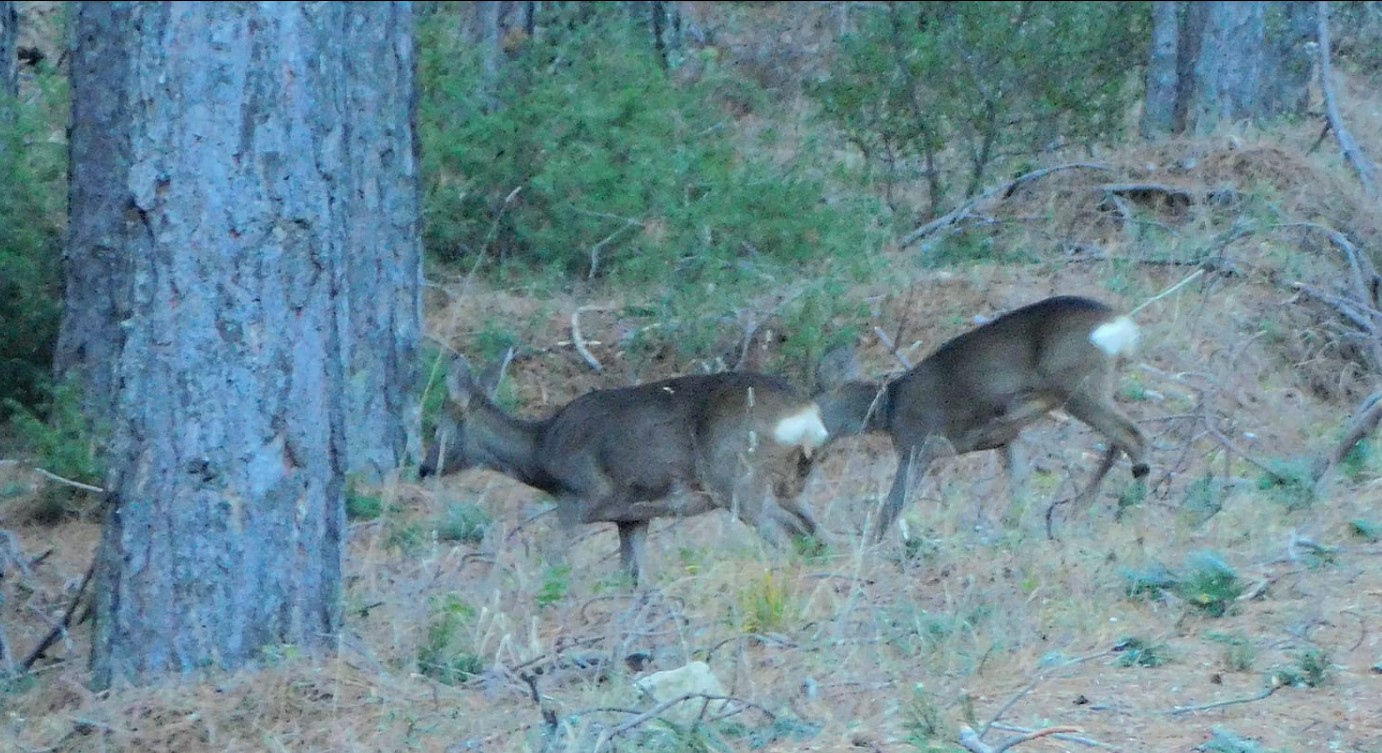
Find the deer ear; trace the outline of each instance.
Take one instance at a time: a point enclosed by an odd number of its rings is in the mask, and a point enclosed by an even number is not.
[[[816,368],[817,389],[822,390],[829,390],[837,388],[850,381],[857,381],[863,379],[856,352],[851,345],[843,345],[832,348],[823,355]]]
[[[494,398],[512,360],[514,353],[514,347],[509,347],[502,358],[492,364],[485,370],[476,386],[484,391],[490,398]]]
[[[453,360],[447,373],[446,382],[449,398],[454,404],[463,409],[468,406],[471,396],[476,390],[476,384],[468,361],[461,355],[457,355]]]

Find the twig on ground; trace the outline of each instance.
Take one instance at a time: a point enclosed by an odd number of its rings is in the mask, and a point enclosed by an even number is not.
[[[1166,713],[1172,716],[1209,710],[1235,705],[1254,702],[1266,699],[1282,686],[1275,679],[1260,693],[1254,696],[1223,701],[1200,705],[1175,707]]]
[[[1205,273],[1205,268],[1201,267],[1175,284],[1146,300],[1131,310],[1128,314],[1130,317],[1135,315],[1141,310],[1150,304],[1163,298],[1169,295],[1193,281]]]
[[[73,616],[83,596],[93,577],[97,564],[98,557],[94,557],[79,586],[62,618],[19,665],[19,671],[26,674],[34,663],[55,643],[65,634],[71,625]]]
[[[1032,731],[1009,739],[995,746],[984,744],[973,729],[966,725],[961,728],[959,743],[962,747],[974,753],[1001,753],[1019,744],[1043,737],[1068,733],[1078,733],[1084,731],[1077,727],[1065,726],[1051,727]]]
[[[47,478],[56,482],[94,493],[105,493],[105,489],[95,486],[72,480],[58,475],[39,467],[35,467],[34,471]]]
[[[1058,732],[1050,735],[1055,739],[1067,742],[1071,742],[1089,747],[1116,749],[1113,745],[1079,735]],[[994,723],[992,727],[999,730],[1023,733],[1032,733],[1032,729],[1004,723]]]
[[[647,710],[640,712],[632,710],[607,708],[603,710],[625,713],[636,714],[633,718],[603,731],[592,749],[592,753],[599,753],[614,739],[658,717],[671,708],[681,703],[702,698],[707,704],[714,701],[720,701],[738,703],[761,712],[771,719],[776,719],[776,714],[760,704],[737,697],[696,692],[689,692],[659,703]],[[739,713],[740,709],[733,713]]]
[[[573,311],[570,322],[572,334],[572,344],[588,365],[597,373],[603,373],[603,367],[597,359],[591,354],[581,333],[579,318],[582,312],[591,311],[603,311],[605,307],[589,306],[580,306]]]
[[[1343,461],[1357,444],[1375,431],[1382,420],[1382,391],[1378,391],[1367,397],[1357,411],[1348,431],[1343,438],[1324,461],[1315,478],[1315,493],[1320,496],[1327,491],[1332,479],[1334,469]]]
[[[924,224],[904,237],[900,243],[900,247],[905,249],[934,232],[958,223],[969,216],[971,211],[979,204],[999,196],[1006,197],[1022,184],[1036,180],[1056,172],[1075,169],[1101,170],[1106,171],[1110,169],[1107,165],[1092,163],[1072,163],[1035,170],[984,192],[964,202],[950,212]]]

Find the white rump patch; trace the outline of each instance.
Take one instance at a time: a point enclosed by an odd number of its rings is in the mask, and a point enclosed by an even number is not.
[[[1135,323],[1128,316],[1121,316],[1094,329],[1089,338],[1092,343],[1111,357],[1128,356],[1134,352],[1137,346],[1140,333]]]
[[[774,438],[779,444],[799,446],[803,449],[808,458],[814,449],[823,445],[829,435],[821,419],[818,406],[812,403],[799,412],[784,418],[778,422],[773,431]]]

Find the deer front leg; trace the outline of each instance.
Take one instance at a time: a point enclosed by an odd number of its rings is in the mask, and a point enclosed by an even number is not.
[[[936,454],[938,445],[949,445],[942,439],[938,442],[929,437],[919,444],[897,444],[899,460],[893,483],[884,505],[880,508],[872,537],[874,543],[881,542],[889,529],[899,516],[913,485],[923,477]]]

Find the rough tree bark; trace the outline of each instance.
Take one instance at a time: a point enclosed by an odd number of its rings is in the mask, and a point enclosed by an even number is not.
[[[387,373],[416,348],[418,287],[411,8],[407,3],[91,3],[76,8],[67,310],[63,323],[64,362],[97,402],[109,426],[106,527],[98,556],[92,662],[95,685],[142,683],[165,673],[252,662],[269,646],[293,644],[306,651],[330,647],[340,624],[345,472],[352,452],[351,419],[367,413],[381,426],[397,408],[386,396],[364,394],[391,384]],[[406,432],[394,427],[384,444],[399,449]]]
[[[341,155],[329,178],[337,186],[331,199],[344,226],[344,273],[349,284],[341,290],[340,354],[346,379],[346,470],[375,483],[409,458],[420,458],[419,417],[414,394],[418,373],[421,309],[418,160],[415,124],[413,21],[410,4],[346,4],[338,11],[306,10],[302,24],[334,24],[332,46],[346,50],[333,79],[321,83],[332,98],[329,111],[341,124],[329,135]],[[116,423],[117,353],[128,313],[121,287],[133,272],[123,238],[98,222],[74,222],[70,226],[66,270],[66,304],[54,359],[55,376],[79,384],[86,413],[100,435],[109,435]],[[135,66],[197,67],[193,60],[130,58],[137,52],[128,39],[103,39],[89,35],[78,40],[76,52],[91,63],[87,89],[74,98],[74,120],[104,128],[125,118],[132,105],[145,99]],[[106,183],[77,177],[120,175],[139,159],[112,134],[96,134],[103,142],[81,154],[73,151],[73,178],[69,187],[69,204],[104,218],[119,217],[125,197],[110,192]],[[260,56],[239,65],[255,69],[274,64],[244,42],[239,54]],[[210,107],[192,93],[184,106],[202,114]],[[257,85],[264,72],[252,69],[241,74],[247,85]],[[195,127],[232,127],[229,121],[212,122],[204,113]],[[265,108],[256,91],[246,90],[247,107]],[[128,69],[105,70],[111,60]],[[291,145],[283,154],[297,154]]]
[[[0,95],[11,101],[18,95],[18,17],[14,3],[8,0],[0,0]],[[12,111],[10,102],[5,102],[3,110],[7,119]]]
[[[1147,75],[1147,92],[1140,130],[1146,137],[1185,132],[1208,133],[1224,122],[1261,119],[1304,111],[1311,67],[1310,42],[1315,10],[1309,2],[1158,2],[1153,4],[1153,37]]]
[[[1146,81],[1146,91],[1140,131],[1145,138],[1173,132],[1177,85],[1177,49],[1179,33],[1178,2],[1159,1],[1152,3],[1152,37]]]

